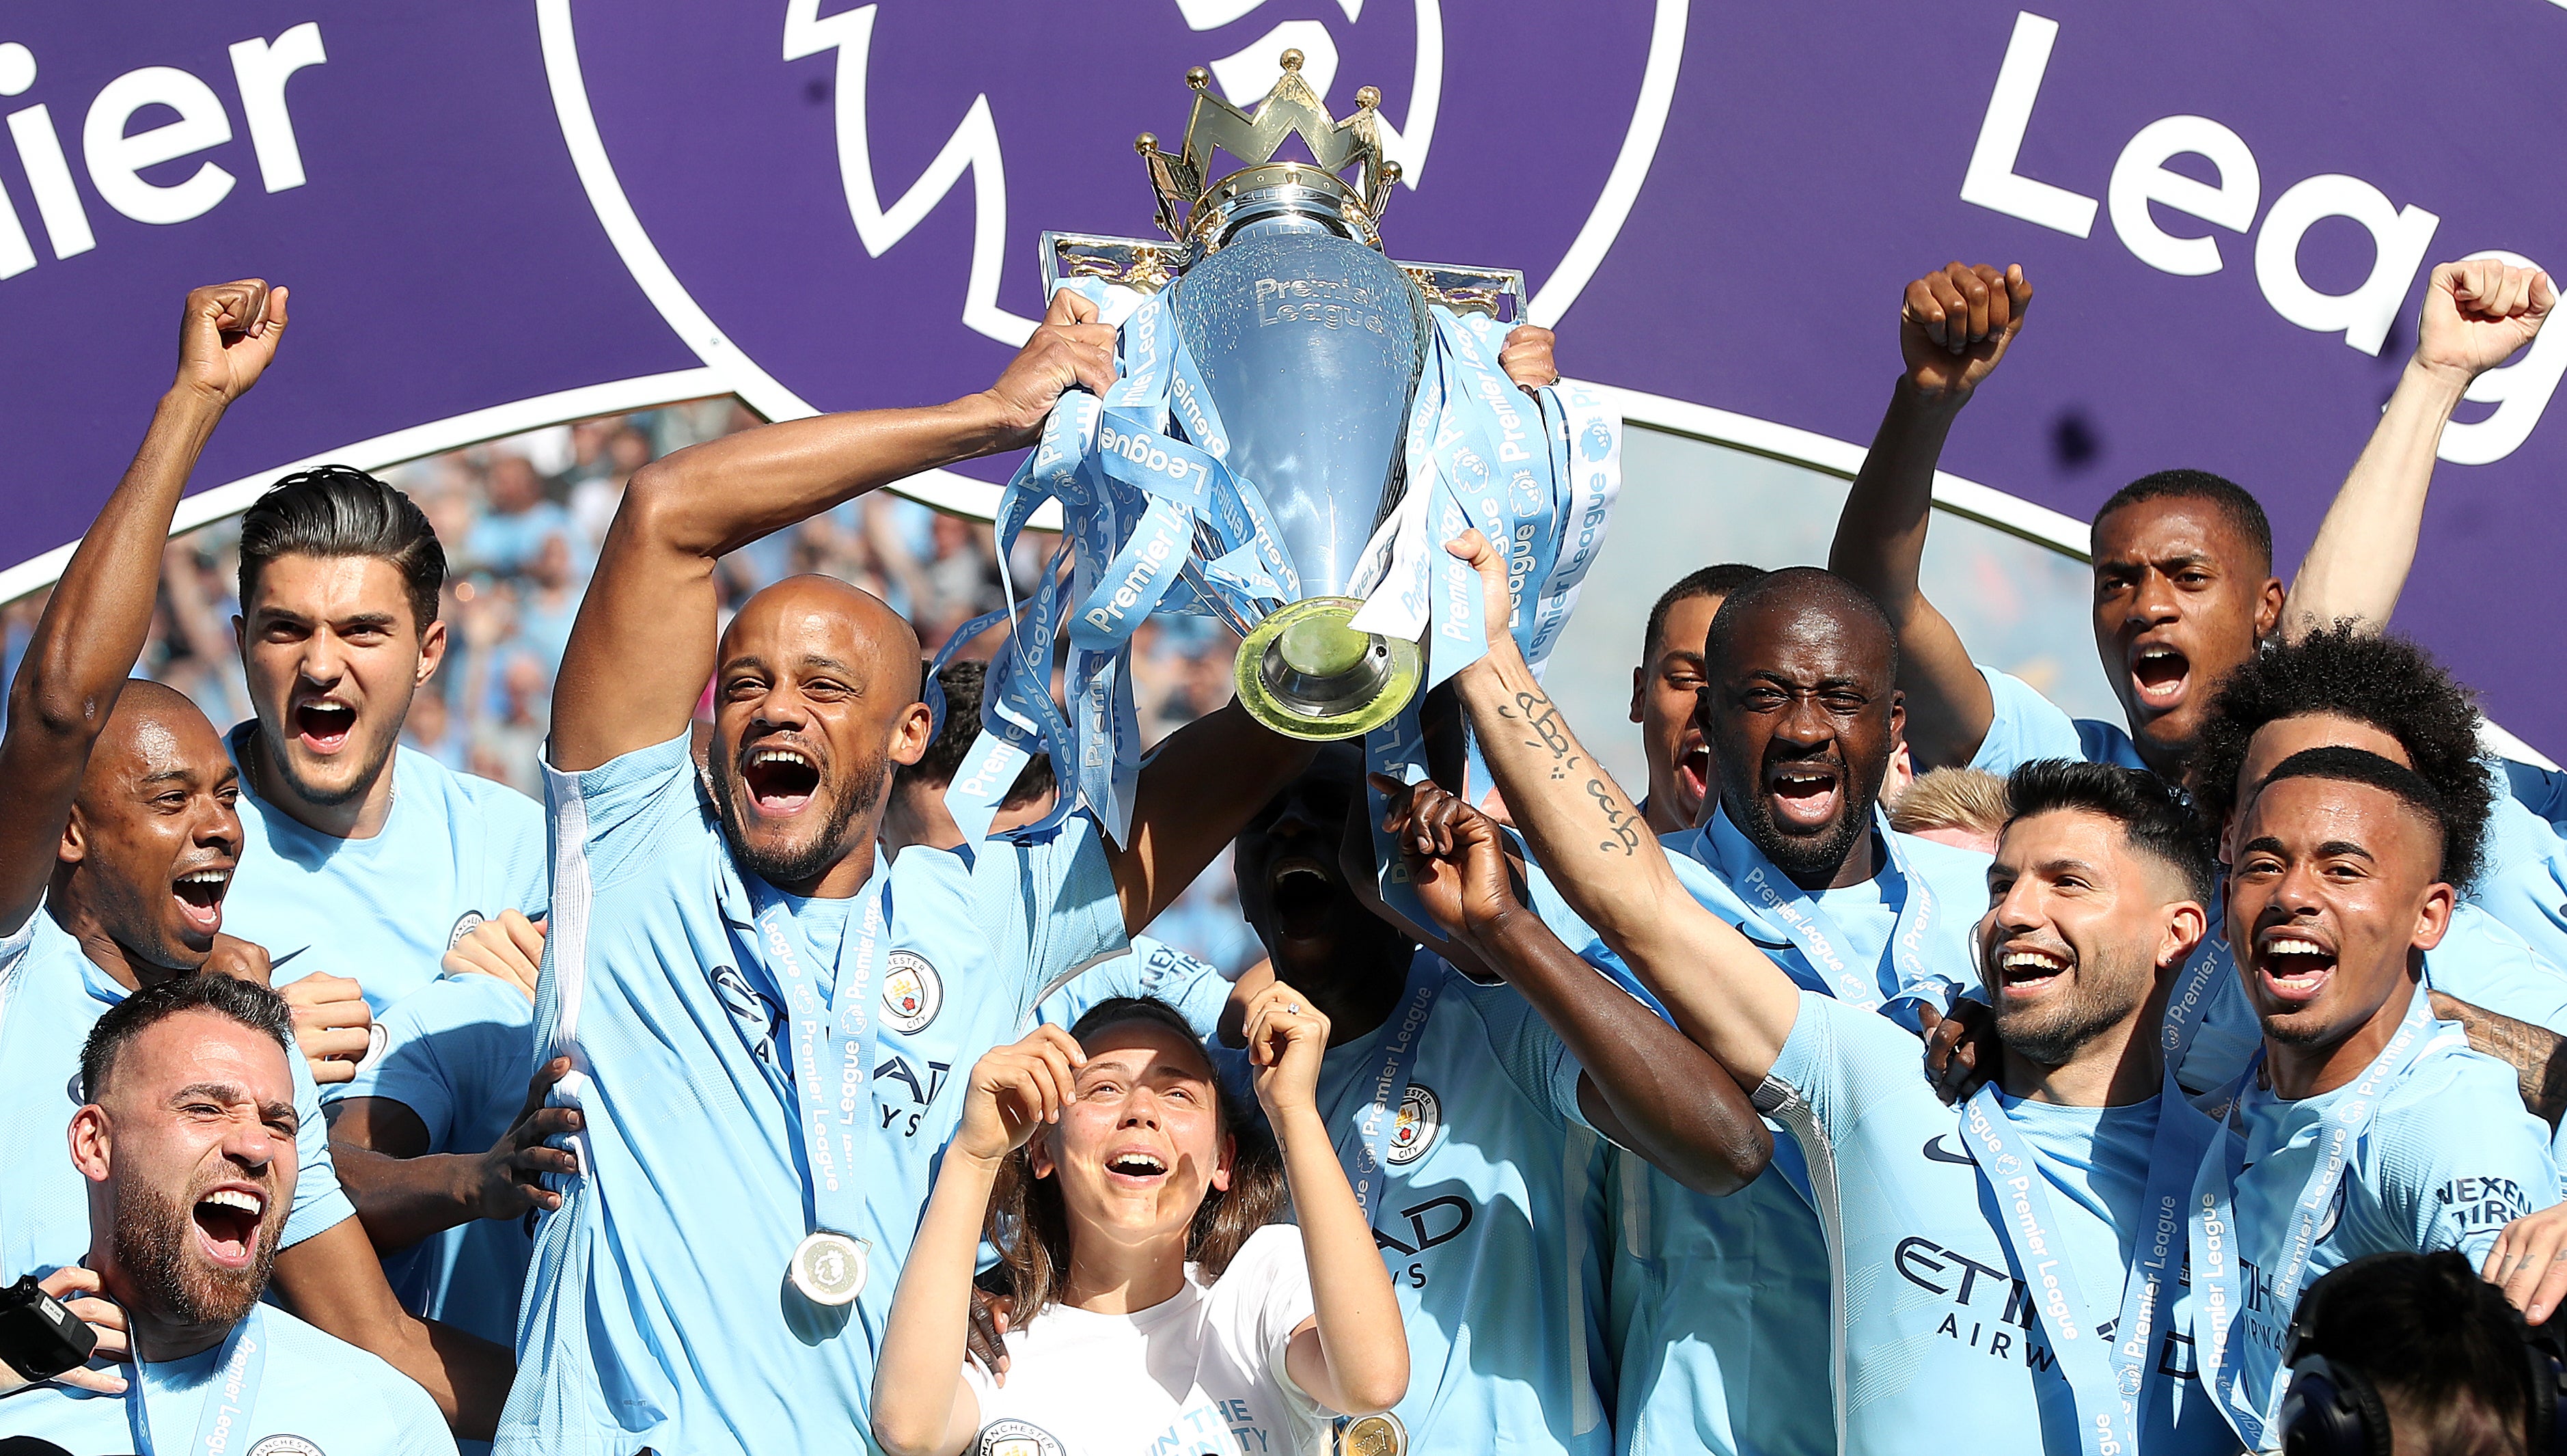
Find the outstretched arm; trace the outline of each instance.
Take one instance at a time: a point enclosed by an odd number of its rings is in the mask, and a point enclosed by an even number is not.
[[[933,467],[1030,443],[1059,394],[1074,384],[1101,392],[1114,382],[1113,329],[1096,322],[1094,306],[1064,290],[1043,322],[992,389],[939,407],[840,414],[767,426],[678,451],[634,473],[610,530],[569,641],[553,698],[550,760],[564,771],[582,771],[684,731],[714,665],[715,564],[723,554],[869,490]]]
[[[2379,423],[2327,512],[2286,598],[2281,630],[2292,641],[2340,620],[2356,620],[2374,632],[2385,629],[2412,566],[2441,435],[2471,382],[2530,342],[2556,304],[2556,291],[2547,274],[2482,257],[2435,266],[2424,294],[2417,350],[2406,367]]]
[[[1435,918],[1475,948],[1541,1014],[1583,1069],[1579,1099],[1591,1122],[1688,1187],[1716,1198],[1734,1192],[1759,1176],[1772,1155],[1772,1135],[1746,1096],[1707,1052],[1578,958],[1517,896],[1495,822],[1431,782],[1409,788],[1377,774],[1373,783],[1393,797],[1383,827],[1397,836],[1417,894]]]
[[[161,556],[173,513],[194,463],[225,412],[264,372],[286,327],[288,290],[253,279],[193,290],[183,306],[176,381],[160,400],[141,448],[69,561],[41,617],[9,694],[6,735],[0,738],[0,933],[14,933],[37,909],[56,863],[56,849],[90,754],[144,644],[156,596]]]
[[[1113,849],[1110,860],[1127,933],[1138,933],[1167,908],[1267,803],[1311,761],[1316,744],[1285,739],[1259,726],[1234,702],[1180,729],[1160,744],[1141,768],[1127,843]]]
[[[1688,1037],[1717,1058],[1744,1087],[1760,1084],[1779,1054],[1799,1014],[1799,990],[1777,967],[1685,890],[1632,801],[1580,744],[1558,708],[1541,689],[1513,643],[1505,561],[1481,534],[1471,530],[1445,549],[1472,562],[1482,581],[1492,639],[1487,656],[1454,678],[1492,773],[1533,853],[1575,912],[1595,929],[1669,1011]]]
[[[1918,769],[1968,764],[1986,735],[1995,715],[1990,693],[1957,633],[1919,589],[1919,573],[1929,523],[1934,474],[1950,428],[1978,385],[1996,366],[2021,328],[2033,291],[2019,265],[2004,270],[1953,263],[1906,285],[1898,327],[1904,370],[1842,511],[1830,553],[1829,568],[1863,589],[1891,619],[1900,645],[1899,688],[1906,694],[1906,738]]]

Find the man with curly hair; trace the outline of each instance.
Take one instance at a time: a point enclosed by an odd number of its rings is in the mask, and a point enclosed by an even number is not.
[[[2503,916],[2494,907],[2536,907],[2538,891],[2526,882],[2549,873],[2546,857],[2526,852],[2549,828],[2500,789],[2477,740],[2478,715],[2469,692],[2417,644],[2346,623],[2268,648],[2227,678],[2203,727],[2192,800],[2223,861],[2233,864],[2233,827],[2256,789],[2281,761],[2307,748],[2338,747],[2366,749],[2414,771],[2431,786],[2442,811],[2444,876],[2468,898],[2455,906],[2447,934],[2424,959],[2424,980],[2442,1016],[2461,1020],[2483,1044],[2493,1024],[2479,1013],[2567,1033],[2567,975],[2556,963],[2557,952],[2516,933],[2521,922],[2558,931],[2540,915]],[[2207,1086],[2234,1072],[2225,1062],[2251,1052],[2254,1025],[2234,977],[2224,977],[2182,1071],[2188,1084]],[[2545,1069],[2524,1067],[2528,1079]]]

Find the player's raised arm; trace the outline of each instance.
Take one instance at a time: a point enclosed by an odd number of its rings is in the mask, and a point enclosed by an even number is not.
[[[2374,631],[2385,629],[2412,566],[2442,432],[2473,381],[2531,342],[2556,304],[2557,292],[2548,274],[2483,257],[2436,265],[2424,297],[2418,344],[2374,432],[2331,504],[2284,602],[2282,633],[2292,642],[2338,620],[2355,619]]]
[[[1453,679],[1499,788],[1538,861],[1567,900],[1663,1003],[1688,1036],[1719,1059],[1742,1085],[1753,1087],[1769,1072],[1799,1014],[1799,990],[1772,962],[1698,902],[1675,876],[1655,836],[1630,799],[1580,743],[1559,709],[1535,681],[1511,636],[1506,562],[1480,533],[1471,530],[1445,548],[1470,561],[1481,576],[1492,639],[1487,656]]]
[[[1376,774],[1372,782],[1391,797],[1384,826],[1398,842],[1417,894],[1430,913],[1510,983],[1547,1021],[1581,1068],[1580,1108],[1595,1126],[1693,1190],[1717,1197],[1739,1190],[1760,1175],[1770,1159],[1773,1137],[1748,1098],[1710,1054],[1579,958],[1527,906],[1513,884],[1496,822],[1431,782],[1407,787]]]
[[[6,736],[0,739],[0,933],[15,932],[38,907],[56,864],[56,849],[90,754],[144,644],[156,595],[161,555],[178,498],[200,453],[229,405],[253,386],[271,360],[286,326],[288,290],[251,279],[193,290],[182,312],[177,378],[161,399],[138,454],[75,551],[41,616],[9,694]]]
[[[1058,395],[1074,384],[1101,392],[1114,380],[1113,329],[1095,321],[1094,305],[1063,291],[1038,329],[991,389],[942,406],[839,414],[767,426],[678,451],[635,472],[604,544],[565,654],[553,700],[549,759],[556,768],[579,772],[683,732],[713,668],[716,599],[713,577],[719,556],[873,488],[953,461],[1030,444]]]
[[[1934,475],[1949,430],[1978,385],[1997,366],[2020,329],[2033,292],[2019,265],[2004,269],[1955,263],[1906,284],[1898,323],[1903,373],[1842,511],[1828,561],[1830,569],[1857,585],[1885,611],[1896,630],[1900,651],[1898,686],[1906,695],[1906,738],[1918,769],[1966,765],[1992,726],[1995,704],[1958,634],[1919,589],[1919,572],[1929,524]]]

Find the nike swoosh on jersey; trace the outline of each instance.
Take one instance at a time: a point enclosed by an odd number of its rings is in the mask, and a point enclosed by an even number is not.
[[[1938,1135],[1929,1139],[1923,1144],[1922,1155],[1928,1160],[1965,1166],[1975,1166],[1975,1160],[1965,1151],[1950,1151],[1945,1148],[1946,1135]]]
[[[1788,951],[1794,949],[1791,942],[1773,942],[1761,939],[1749,931],[1744,923],[1732,927],[1752,945],[1764,950],[1773,951]]]

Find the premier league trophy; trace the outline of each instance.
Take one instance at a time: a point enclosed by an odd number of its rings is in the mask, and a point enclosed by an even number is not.
[[[1356,112],[1339,122],[1301,78],[1299,52],[1284,52],[1280,79],[1251,113],[1213,94],[1205,68],[1186,74],[1195,99],[1179,150],[1138,138],[1167,241],[1048,232],[1041,239],[1046,292],[1078,290],[1119,330],[1120,381],[1102,396],[1066,394],[999,507],[1001,550],[1043,500],[1060,501],[1067,540],[985,700],[985,744],[956,781],[957,819],[974,824],[963,803],[1008,781],[1023,753],[1048,746],[1065,783],[1121,838],[1140,749],[1126,671],[1129,635],[1154,610],[1212,614],[1243,636],[1235,679],[1243,708],[1276,732],[1315,741],[1374,734],[1377,766],[1404,758],[1381,744],[1417,694],[1476,658],[1485,639],[1477,577],[1440,548],[1473,525],[1509,554],[1519,636],[1536,661],[1555,638],[1601,537],[1619,438],[1599,405],[1568,390],[1520,393],[1495,365],[1503,331],[1526,307],[1521,272],[1392,262],[1377,225],[1402,171],[1379,147],[1376,89],[1358,91]],[[1037,650],[1066,618],[1070,640],[1066,718],[1049,701],[1049,664]],[[1245,165],[1209,181],[1216,150]],[[1297,136],[1311,160],[1277,158]]]

